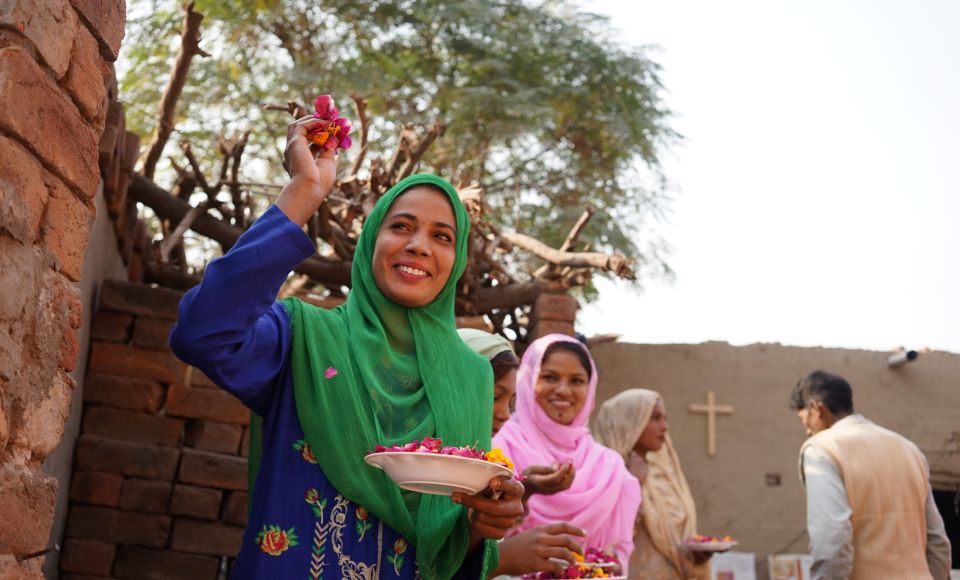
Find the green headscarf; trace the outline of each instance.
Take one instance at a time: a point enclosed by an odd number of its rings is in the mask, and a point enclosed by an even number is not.
[[[455,329],[454,304],[457,282],[466,267],[469,219],[452,184],[434,175],[417,174],[400,181],[379,200],[367,218],[358,241],[352,268],[352,288],[344,305],[328,311],[291,298],[283,302],[291,318],[293,334],[292,367],[296,405],[301,426],[324,474],[341,494],[369,510],[416,546],[419,571],[424,578],[450,578],[465,560],[469,538],[466,510],[444,496],[405,493],[380,470],[370,467],[362,459],[377,444],[401,444],[428,436],[441,438],[446,445],[478,445],[489,449],[493,393],[490,365],[460,341]],[[387,299],[377,287],[372,270],[372,259],[379,228],[394,200],[406,190],[417,185],[429,185],[447,194],[456,218],[456,261],[447,283],[432,302],[420,308],[405,308]],[[497,566],[497,543],[486,541],[482,579]]]

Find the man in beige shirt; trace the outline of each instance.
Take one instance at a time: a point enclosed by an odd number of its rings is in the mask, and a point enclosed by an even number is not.
[[[934,503],[926,460],[916,445],[897,433],[884,429],[853,412],[852,389],[842,377],[816,370],[794,386],[791,402],[809,436],[800,453],[800,474],[807,494],[807,524],[814,561],[812,573],[814,579],[896,580],[949,579],[951,554],[942,519]]]

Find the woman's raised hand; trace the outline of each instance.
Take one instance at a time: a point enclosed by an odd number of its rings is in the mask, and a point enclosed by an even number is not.
[[[572,463],[567,462],[559,465],[531,465],[524,470],[526,493],[527,499],[531,494],[551,495],[569,489],[573,482],[576,470]]]
[[[567,567],[559,564],[559,560],[573,564],[575,560],[574,554],[583,555],[583,548],[572,536],[586,537],[586,531],[567,523],[555,523],[527,530],[500,543],[500,563],[495,574],[519,576],[535,572],[550,572],[559,576]]]
[[[324,125],[331,122],[309,116],[288,124],[286,147],[284,153],[284,167],[291,176],[291,181],[284,189],[276,204],[293,222],[303,225],[309,220],[329,194],[335,184],[337,173],[337,150],[328,150],[311,144],[307,137],[308,131],[312,128]]]
[[[471,535],[471,546],[475,545],[483,538],[501,540],[508,530],[516,524],[517,519],[523,515],[524,511],[521,499],[524,493],[524,485],[512,478],[498,477],[490,480],[489,489],[494,492],[491,498],[482,493],[471,495],[456,492],[452,497],[453,501],[464,506],[469,510],[467,514]]]

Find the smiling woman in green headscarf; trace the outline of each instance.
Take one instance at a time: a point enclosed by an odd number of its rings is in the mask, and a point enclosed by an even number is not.
[[[415,175],[402,180],[376,203],[358,240],[352,268],[352,288],[344,305],[328,311],[292,299],[277,303],[272,300],[288,272],[315,249],[301,228],[329,193],[335,177],[334,153],[313,154],[306,144],[306,133],[317,121],[309,117],[289,126],[287,154],[292,180],[276,203],[238,242],[225,257],[211,263],[200,286],[185,295],[179,321],[170,338],[175,352],[242,400],[262,419],[263,439],[248,523],[234,573],[239,578],[293,577],[414,578],[483,577],[497,565],[495,539],[501,537],[521,512],[522,486],[513,480],[493,479],[490,486],[503,492],[501,499],[456,495],[452,498],[403,492],[382,472],[366,465],[362,457],[377,444],[403,443],[428,436],[442,438],[448,445],[489,445],[493,395],[490,366],[457,338],[453,307],[457,280],[465,268],[469,220],[451,184],[433,175]]]

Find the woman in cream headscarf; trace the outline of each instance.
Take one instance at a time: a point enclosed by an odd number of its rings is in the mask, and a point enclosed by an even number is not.
[[[704,557],[681,550],[679,544],[696,533],[696,517],[695,506],[677,456],[667,432],[666,411],[661,397],[657,392],[645,389],[629,389],[606,401],[601,407],[594,422],[593,435],[595,439],[623,456],[628,468],[642,483],[642,502],[635,529],[635,546],[629,566],[630,577],[654,580],[684,580],[710,577]]]

